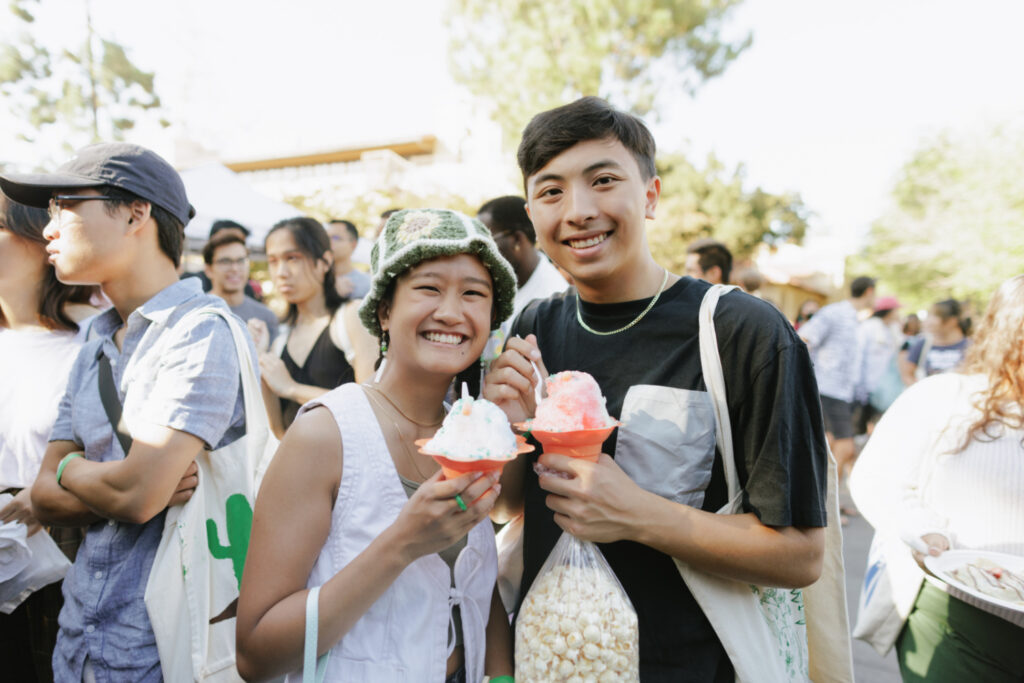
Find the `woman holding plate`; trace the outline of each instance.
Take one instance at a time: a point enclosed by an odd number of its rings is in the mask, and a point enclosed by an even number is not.
[[[993,297],[961,370],[923,379],[901,395],[881,419],[851,474],[850,489],[856,504],[887,549],[883,566],[892,591],[892,618],[878,618],[878,611],[862,609],[855,633],[883,652],[895,642],[903,681],[1024,681],[1024,604],[987,596],[957,581],[949,572],[984,558],[1019,574],[1024,574],[1024,275],[1004,281]],[[884,591],[876,582],[870,582],[861,603]]]

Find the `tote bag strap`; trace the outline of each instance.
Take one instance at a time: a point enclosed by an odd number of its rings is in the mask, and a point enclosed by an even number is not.
[[[318,643],[318,605],[320,586],[311,588],[306,597],[304,650],[302,683],[322,683],[326,673],[326,667],[329,656],[329,651],[317,660],[316,654]]]
[[[700,355],[702,372],[707,389],[711,399],[716,420],[716,440],[722,459],[727,488],[728,503],[718,512],[728,514],[739,512],[742,494],[735,463],[730,416],[728,410],[726,389],[714,322],[714,315],[719,299],[738,287],[723,285],[712,285],[704,295],[698,314]]]
[[[212,315],[221,317],[227,324],[230,329],[239,365],[243,392],[247,434],[270,434],[269,420],[267,416],[258,379],[256,375],[250,350],[248,333],[233,315],[215,306],[208,306],[188,313],[176,325],[182,325],[193,316]]]

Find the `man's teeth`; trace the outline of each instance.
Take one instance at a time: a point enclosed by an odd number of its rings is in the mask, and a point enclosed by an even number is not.
[[[590,247],[598,244],[604,241],[607,237],[609,233],[604,233],[585,240],[569,240],[569,246],[573,248],[580,249]]]
[[[426,333],[426,338],[433,342],[455,345],[460,344],[463,339],[462,335],[431,333]]]

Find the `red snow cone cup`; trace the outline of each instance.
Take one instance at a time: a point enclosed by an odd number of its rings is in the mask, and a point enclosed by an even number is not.
[[[593,462],[597,462],[602,451],[603,444],[620,423],[618,422],[603,428],[556,432],[533,429],[531,426],[532,420],[524,423],[516,423],[516,428],[529,432],[541,443],[544,452],[552,452],[559,453]]]
[[[523,436],[516,434],[516,450],[506,458],[495,460],[484,459],[466,460],[456,460],[425,450],[425,446],[431,439],[419,439],[414,442],[421,452],[434,458],[440,465],[445,479],[452,479],[471,472],[477,472],[488,473],[502,470],[505,465],[513,460],[519,454],[534,451],[534,446],[528,444]]]

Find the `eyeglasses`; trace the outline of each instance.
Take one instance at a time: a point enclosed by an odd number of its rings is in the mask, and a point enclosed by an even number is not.
[[[62,212],[68,205],[83,201],[95,200],[104,201],[113,201],[115,198],[103,195],[55,195],[49,200],[48,211],[49,217],[51,221],[59,221]]]
[[[213,261],[213,265],[225,269],[235,266],[242,266],[249,262],[249,256],[235,259],[225,258],[220,258]]]

